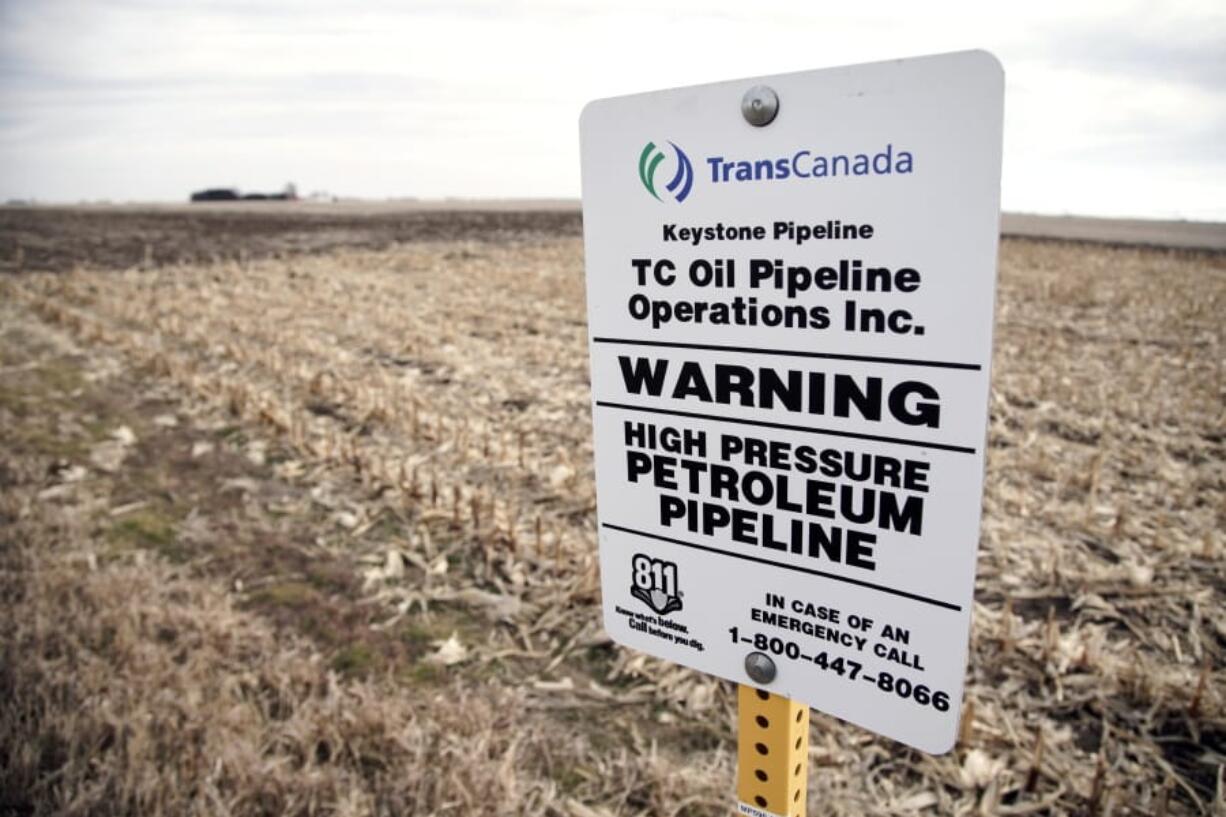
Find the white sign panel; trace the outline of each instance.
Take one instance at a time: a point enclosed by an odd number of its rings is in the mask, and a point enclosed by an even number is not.
[[[623,644],[739,683],[751,683],[743,666],[748,652],[770,655],[779,672],[764,688],[924,750],[944,753],[954,744],[964,679],[981,508],[999,223],[1003,72],[993,56],[968,52],[714,84],[598,101],[587,106],[581,120],[584,225],[604,619],[609,635]],[[742,94],[759,83],[774,91],[780,104],[773,123],[755,128],[741,112]]]

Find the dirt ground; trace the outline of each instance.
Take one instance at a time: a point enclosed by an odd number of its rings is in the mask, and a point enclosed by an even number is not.
[[[1219,222],[1173,221],[1095,218],[1072,216],[1051,216],[1016,213],[1002,214],[1002,232],[1005,236],[1071,240],[1118,246],[1143,246],[1172,249],[1199,250],[1218,252],[1226,251],[1226,224]]]
[[[581,248],[576,212],[378,214],[333,225],[276,214],[258,221],[218,211],[216,219],[127,213],[20,223],[23,271],[45,261],[55,271],[0,275],[0,809],[0,814],[163,814],[726,815],[735,772],[735,694],[730,685],[615,647],[600,630]],[[1226,428],[1223,332],[1226,256],[1008,239],[1002,247],[985,510],[963,731],[957,751],[933,758],[815,713],[811,731],[809,812],[816,814],[1215,814],[1226,808]]]
[[[0,207],[0,271],[66,271],[78,266],[118,269],[142,266],[281,258],[345,248],[385,249],[400,242],[461,240],[496,241],[519,237],[552,237],[580,235],[581,217],[576,207],[544,202],[536,209],[441,209],[431,206],[257,202],[240,204],[168,205],[160,207],[68,207],[58,208]]]

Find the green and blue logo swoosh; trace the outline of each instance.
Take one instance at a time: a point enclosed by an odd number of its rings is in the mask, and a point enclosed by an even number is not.
[[[674,152],[676,169],[672,178],[663,188],[678,202],[682,202],[690,195],[694,177],[693,168],[689,158],[683,150],[673,142],[668,142]],[[666,160],[666,153],[653,142],[648,142],[640,154],[638,166],[640,179],[647,191],[656,199],[662,201],[661,196],[656,187],[656,176],[660,166]]]

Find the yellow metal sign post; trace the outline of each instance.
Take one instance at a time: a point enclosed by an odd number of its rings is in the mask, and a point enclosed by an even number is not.
[[[738,813],[755,817],[805,817],[808,771],[809,706],[744,684],[738,687],[738,764],[737,783]]]

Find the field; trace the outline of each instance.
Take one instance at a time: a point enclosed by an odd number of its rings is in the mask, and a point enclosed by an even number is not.
[[[611,645],[600,627],[580,219],[575,211],[392,209],[360,214],[102,209],[0,211],[0,420],[0,814],[727,815],[735,767],[735,688]],[[1012,238],[1002,244],[986,496],[966,705],[958,750],[935,759],[815,713],[811,733],[810,814],[1221,814],[1226,807],[1226,255]]]

